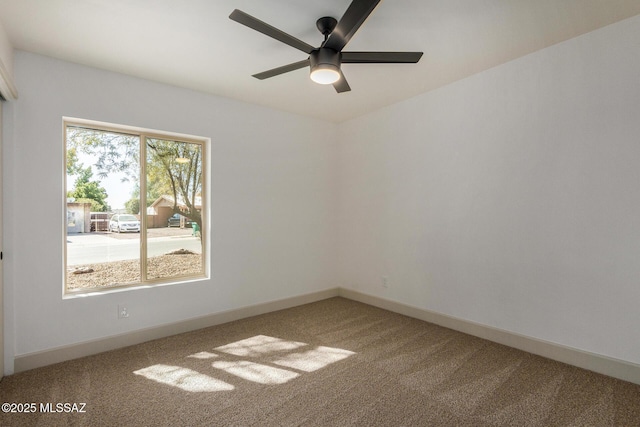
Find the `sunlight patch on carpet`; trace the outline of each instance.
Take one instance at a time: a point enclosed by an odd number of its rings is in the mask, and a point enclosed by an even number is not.
[[[347,358],[356,353],[346,350],[328,347],[320,346],[316,348],[305,352],[289,354],[284,357],[272,362],[275,364],[307,372],[312,372],[339,361]]]
[[[220,357],[219,355],[212,353],[204,351],[203,352],[199,352],[192,355],[186,357],[197,359],[204,360],[206,360]]]
[[[235,356],[259,359],[255,362],[247,360],[233,361],[217,361],[212,364],[213,367],[247,380],[263,384],[283,384],[301,375],[294,371],[312,372],[347,358],[356,353],[346,350],[322,346],[303,350],[301,347],[311,347],[307,344],[263,335],[258,335],[253,337],[238,341],[215,348],[214,350]],[[272,364],[288,368],[296,371],[286,370],[270,366]]]
[[[268,385],[284,384],[306,373],[313,372],[345,359],[356,353],[348,350],[323,346],[312,347],[308,344],[264,335],[259,335],[214,348],[213,351],[201,351],[184,357],[188,359],[196,359],[189,362],[189,366],[203,362],[202,369],[211,374],[211,368],[217,369],[219,374],[229,381],[229,375],[251,382]],[[133,372],[135,374],[163,384],[171,385],[190,392],[211,392],[233,390],[236,386],[197,371],[183,367],[158,364]],[[209,361],[215,359],[212,363],[203,361]]]
[[[290,351],[308,345],[303,343],[276,338],[263,335],[259,335],[215,348],[216,351],[227,353],[237,356],[248,357],[257,357],[279,352]]]
[[[177,387],[183,390],[191,392],[212,392],[233,390],[234,386],[225,382],[187,368],[175,366],[159,364],[135,371],[134,374],[139,375],[156,382]]]
[[[283,384],[299,376],[299,374],[288,370],[282,369],[248,361],[235,361],[231,362],[219,361],[212,364],[214,368],[219,369],[244,379],[250,381],[262,384]]]

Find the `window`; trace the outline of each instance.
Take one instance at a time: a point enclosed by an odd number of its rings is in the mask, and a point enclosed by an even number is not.
[[[73,119],[64,121],[66,178],[65,183],[66,209],[65,245],[65,293],[80,293],[126,286],[173,282],[206,276],[206,209],[204,185],[207,139]]]

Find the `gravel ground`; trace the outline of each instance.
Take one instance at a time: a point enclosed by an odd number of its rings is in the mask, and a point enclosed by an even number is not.
[[[67,290],[71,291],[85,289],[102,289],[140,281],[140,260],[128,260],[108,263],[98,263],[87,265],[70,267],[67,276]],[[151,279],[160,277],[164,278],[180,276],[187,276],[202,275],[202,254],[188,253],[189,254],[168,254],[148,259],[147,266],[148,278]],[[80,274],[73,274],[73,271],[81,268],[94,270],[92,272]]]

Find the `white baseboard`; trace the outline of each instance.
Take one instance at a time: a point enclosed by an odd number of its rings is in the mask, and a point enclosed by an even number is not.
[[[140,330],[132,332],[60,347],[52,349],[17,356],[14,360],[14,372],[16,373],[69,360],[137,344],[169,336],[204,328],[271,312],[289,308],[337,296],[339,292],[338,288],[326,290],[239,308],[183,321]]]
[[[95,354],[177,334],[212,326],[339,296],[452,329],[537,355],[640,385],[640,365],[581,350],[468,321],[364,293],[343,288],[334,288],[326,290],[249,306],[183,321],[90,341],[22,355],[15,358],[14,363],[15,373],[64,361]]]
[[[339,288],[339,296],[435,324],[524,351],[588,370],[640,385],[640,365],[622,360],[609,357],[518,334],[504,330],[453,317],[364,293],[347,289]]]

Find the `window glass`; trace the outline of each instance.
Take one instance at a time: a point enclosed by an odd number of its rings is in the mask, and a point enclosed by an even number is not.
[[[166,282],[180,278],[205,277],[205,260],[203,232],[204,204],[203,189],[205,140],[176,139],[157,132],[118,131],[117,126],[89,126],[68,121],[65,125],[66,175],[65,292],[84,292],[107,288],[140,284]]]
[[[200,144],[153,138],[146,138],[146,183],[147,201],[153,201],[148,213],[158,216],[159,224],[147,221],[147,236],[156,236],[156,231],[164,229],[184,231],[176,236],[173,230],[170,236],[159,236],[148,240],[147,253],[147,278],[154,279],[202,274],[203,269],[201,232],[202,226],[202,145]],[[171,216],[160,214],[167,211]]]

